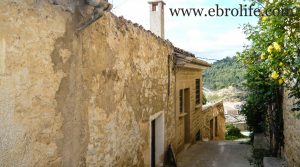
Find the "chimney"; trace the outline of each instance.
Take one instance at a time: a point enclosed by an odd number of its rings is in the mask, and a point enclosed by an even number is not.
[[[151,31],[162,38],[164,38],[164,7],[165,3],[161,0],[153,0],[148,2],[150,6],[150,31]]]

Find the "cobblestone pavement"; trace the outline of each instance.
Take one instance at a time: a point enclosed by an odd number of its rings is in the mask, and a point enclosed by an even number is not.
[[[232,141],[212,141],[208,142],[203,142],[192,145],[189,149],[183,151],[178,155],[177,160],[178,167],[251,167],[248,159],[251,158],[251,153],[252,149],[251,145],[244,144],[240,144],[240,142]]]

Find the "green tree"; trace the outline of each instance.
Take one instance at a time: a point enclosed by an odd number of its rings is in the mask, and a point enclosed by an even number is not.
[[[221,60],[219,60],[213,63],[212,67],[204,71],[204,86],[210,89],[218,90],[230,86],[234,86],[240,88],[242,88],[242,84],[241,84],[244,80],[245,69],[242,63],[238,61],[236,57],[228,57]]]
[[[295,115],[299,117],[300,103],[300,47],[299,43],[300,31],[300,9],[299,1],[295,0],[275,0],[271,1],[267,0],[259,0],[252,3],[260,6],[262,10],[259,22],[258,22],[257,26],[245,25],[243,30],[251,42],[251,46],[246,47],[243,52],[238,54],[239,60],[247,67],[246,78],[247,81],[245,85],[248,89],[249,95],[246,103],[241,110],[246,114],[248,124],[253,131],[267,131],[270,133],[271,141],[273,141],[272,137],[275,136],[275,143],[271,143],[273,155],[277,155],[278,154],[283,143],[282,99],[283,86],[284,87],[290,90],[290,96],[298,99],[294,106]],[[290,12],[289,15],[283,15],[282,13],[277,16],[267,16],[266,11],[274,10],[275,9],[280,9],[286,11],[287,8]]]

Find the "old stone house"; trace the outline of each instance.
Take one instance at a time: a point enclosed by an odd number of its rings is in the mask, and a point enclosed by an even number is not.
[[[150,3],[151,13],[160,20],[151,26],[161,26],[156,35],[140,26],[121,17],[117,17],[110,13],[106,13],[102,18],[82,31],[77,31],[76,27],[80,19],[78,13],[73,14],[65,10],[61,6],[52,4],[47,1],[19,0],[1,0],[0,5],[0,158],[0,166],[133,166],[160,166],[163,162],[164,154],[169,144],[172,144],[178,153],[186,144],[195,142],[197,134],[206,132],[201,132],[202,123],[210,122],[202,120],[202,71],[210,65],[206,62],[196,59],[194,55],[173,46],[171,42],[163,39],[163,2],[159,1]],[[212,124],[222,124],[219,119]]]
[[[203,107],[203,111],[201,114],[200,119],[201,117],[200,126],[200,132],[202,132],[201,136],[203,140],[224,140],[225,138],[225,119],[223,102],[222,101],[211,105],[207,105]]]
[[[172,56],[174,60],[173,68],[174,86],[174,91],[175,115],[175,139],[176,143],[173,143],[176,152],[180,152],[184,148],[189,146],[189,145],[202,138],[201,133],[206,134],[207,133],[212,134],[210,138],[212,140],[217,138],[220,139],[224,139],[225,129],[225,123],[223,103],[219,103],[210,107],[212,109],[205,112],[202,111],[202,95],[203,97],[202,88],[202,74],[204,70],[210,67],[210,64],[202,60],[197,59],[194,54],[188,52],[176,47],[173,47],[173,52]],[[150,1],[150,30],[160,37],[164,38],[164,2],[160,0],[156,1]],[[203,127],[210,127],[207,129]]]
[[[210,65],[203,61],[196,59],[193,54],[187,52],[179,49],[175,47],[175,54],[176,62],[174,70],[175,76],[175,101],[176,105],[175,110],[177,116],[176,119],[176,146],[178,152],[183,148],[191,143],[195,142],[196,134],[199,133],[200,114],[202,111],[202,71],[209,67]]]

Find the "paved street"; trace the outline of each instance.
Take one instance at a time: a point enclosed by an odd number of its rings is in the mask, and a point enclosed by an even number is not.
[[[213,141],[211,142],[205,142],[199,143],[192,145],[189,149],[185,150],[179,154],[177,162],[179,167],[251,167],[248,160],[251,156],[251,146],[244,144],[239,144],[239,142],[231,141]]]

